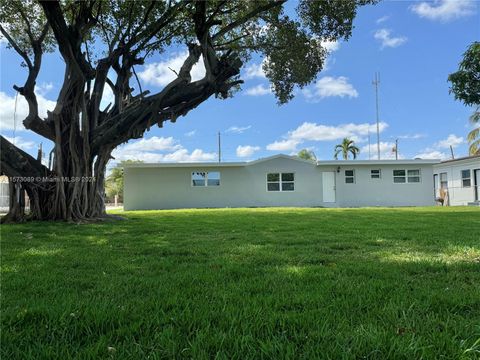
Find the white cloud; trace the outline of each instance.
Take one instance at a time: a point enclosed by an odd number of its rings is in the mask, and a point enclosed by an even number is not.
[[[426,151],[419,153],[416,156],[415,154],[415,158],[426,159],[438,159],[442,160],[449,159],[450,157],[447,153],[436,150],[432,150],[426,149]]]
[[[423,150],[414,157],[426,159],[442,159],[442,160],[451,158],[451,153],[442,151],[442,149],[449,149],[450,147],[455,148],[464,143],[465,143],[465,139],[463,137],[459,137],[451,133],[447,138],[439,141],[433,144],[433,147],[429,147]]]
[[[115,102],[115,97],[113,92],[111,88],[108,84],[105,84],[104,90],[102,95],[102,99],[100,103],[100,109],[103,110],[110,104],[111,104],[110,109],[112,108]]]
[[[302,141],[328,141],[339,140],[347,137],[352,139],[355,141],[362,141],[361,137],[367,136],[369,133],[373,134],[376,130],[376,124],[371,124],[367,123],[357,124],[352,123],[335,126],[305,122],[293,131],[289,132],[288,137],[292,139],[296,139]],[[384,122],[379,122],[379,131],[382,132],[388,127],[388,124]]]
[[[358,93],[356,89],[348,82],[348,78],[341,76],[336,78],[327,76],[320,79],[314,84],[314,88],[312,89],[307,88],[302,91],[307,100],[314,101],[318,101],[324,98],[329,97],[347,97],[354,98],[358,97]]]
[[[387,21],[390,17],[391,16],[383,16],[379,18],[376,21],[377,24],[383,23],[383,22]]]
[[[397,137],[400,139],[411,140],[418,139],[426,137],[426,135],[417,133],[415,134],[411,134],[401,135]]]
[[[255,146],[245,145],[246,146],[239,145],[236,150],[236,153],[238,157],[243,157],[241,158],[253,156],[252,155],[261,149],[259,146]]]
[[[189,153],[188,150],[183,148],[176,151],[172,153],[166,154],[161,161],[184,162],[190,162],[211,161],[217,159],[217,154],[213,152],[209,153],[204,151],[200,149],[196,149]]]
[[[272,92],[270,88],[262,84],[255,86],[246,90],[245,93],[246,95],[253,96],[261,96],[269,94],[273,93]]]
[[[391,30],[387,29],[378,29],[374,34],[374,38],[377,40],[381,41],[381,47],[382,49],[386,47],[393,47],[391,48],[397,47],[403,44],[407,41],[407,37],[402,36],[396,37],[392,37],[391,34]]]
[[[7,140],[16,146],[20,148],[25,151],[26,151],[30,150],[34,148],[36,144],[33,141],[27,140],[21,137],[17,136],[16,136],[14,140],[13,137],[8,136],[4,136]]]
[[[0,91],[0,130],[12,130],[15,128],[14,123],[15,95],[10,96],[5,93]],[[17,106],[15,119],[16,131],[24,131],[23,121],[28,115],[29,111],[27,102],[23,96],[19,94],[17,101]],[[47,110],[53,111],[57,102],[46,99],[42,94],[37,94],[37,99],[39,111],[39,116],[42,118],[46,118],[47,114]]]
[[[436,143],[434,146],[438,148],[444,148],[448,149],[451,145],[454,149],[460,145],[465,142],[465,141],[463,137],[459,137],[453,134],[450,134],[447,138]]]
[[[228,128],[225,132],[227,133],[231,133],[240,134],[248,130],[253,126],[249,125],[248,126],[242,127],[236,126],[232,126]]]
[[[286,139],[284,140],[276,141],[272,143],[267,145],[267,150],[274,151],[290,151],[295,152],[297,148],[297,147],[301,142],[300,140],[294,139]]]
[[[323,48],[324,48],[330,53],[337,51],[340,47],[340,45],[338,41],[328,41],[324,40],[320,43]]]
[[[410,6],[411,10],[419,16],[433,21],[437,20],[443,22],[448,22],[463,17],[473,15],[475,12],[475,2],[471,0],[436,0],[433,2],[423,2]]]
[[[172,81],[177,78],[177,76],[174,71],[178,72],[188,56],[188,51],[173,54],[173,55],[165,61],[146,64],[141,72],[138,73],[139,78],[145,82],[145,83],[155,85],[161,87],[168,85]],[[205,69],[202,56],[199,61],[194,65],[191,71],[192,81],[199,80],[205,76]]]
[[[190,131],[184,134],[186,137],[192,137],[196,134],[196,130],[191,130],[193,131]]]
[[[395,153],[395,142],[380,142],[380,158],[385,160],[391,160],[396,158]],[[374,160],[378,158],[378,151],[376,142],[372,142],[370,145],[370,159]],[[369,156],[369,148],[368,144],[360,147],[360,152],[367,160]],[[399,150],[398,159],[404,159],[404,157]]]
[[[35,86],[35,92],[37,95],[41,95],[43,96],[53,89],[53,83],[49,82],[50,83],[47,83],[44,82],[40,84]]]
[[[183,147],[172,137],[160,137],[154,136],[150,138],[143,138],[137,141],[129,143],[123,145],[123,150],[129,152],[144,151],[160,151],[177,150]]]
[[[253,63],[249,65],[245,68],[245,72],[244,77],[245,79],[260,78],[265,78],[265,74],[262,68],[263,64],[266,61],[264,60],[263,59],[262,63]]]
[[[357,142],[361,142],[366,141],[365,137],[370,133],[373,134],[376,130],[376,124],[371,124],[367,123],[357,124],[352,123],[335,126],[304,122],[303,124],[288,133],[283,140],[279,140],[267,145],[267,150],[278,151],[295,151],[300,144],[306,141],[331,141],[340,140],[347,137]],[[388,126],[388,124],[382,121],[379,125],[380,132],[383,132]]]
[[[210,161],[216,159],[217,154],[213,152],[211,154],[200,149],[194,149],[191,153],[180,144],[172,137],[155,137],[146,138],[128,143],[115,149],[112,154],[116,161],[127,160],[141,160],[147,162],[187,162]]]

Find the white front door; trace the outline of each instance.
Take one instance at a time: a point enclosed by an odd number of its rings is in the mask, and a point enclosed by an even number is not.
[[[326,203],[332,203],[336,202],[335,178],[335,172],[322,172],[323,190],[323,202]]]

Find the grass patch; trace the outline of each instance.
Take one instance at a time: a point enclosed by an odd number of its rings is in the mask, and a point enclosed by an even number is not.
[[[1,226],[1,359],[111,359],[161,359],[165,358],[226,359],[388,359],[472,359],[480,357],[480,210],[471,208],[330,209],[241,209],[122,212],[128,221],[82,225],[59,223],[33,223]]]

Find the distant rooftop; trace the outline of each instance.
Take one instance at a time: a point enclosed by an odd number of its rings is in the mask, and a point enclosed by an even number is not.
[[[480,162],[480,154],[476,155],[475,155],[463,157],[452,159],[445,160],[440,163],[444,164],[442,163],[447,163],[461,161],[474,159],[478,159]]]

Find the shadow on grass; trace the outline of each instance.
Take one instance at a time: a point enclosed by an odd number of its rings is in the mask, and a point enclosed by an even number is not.
[[[183,358],[329,358],[436,358],[440,355],[457,359],[473,346],[479,332],[480,314],[479,211],[466,209],[445,210],[431,209],[354,209],[342,210],[312,209],[254,209],[191,211],[127,212],[128,221],[83,225],[34,223],[2,227],[2,358],[74,357]]]

